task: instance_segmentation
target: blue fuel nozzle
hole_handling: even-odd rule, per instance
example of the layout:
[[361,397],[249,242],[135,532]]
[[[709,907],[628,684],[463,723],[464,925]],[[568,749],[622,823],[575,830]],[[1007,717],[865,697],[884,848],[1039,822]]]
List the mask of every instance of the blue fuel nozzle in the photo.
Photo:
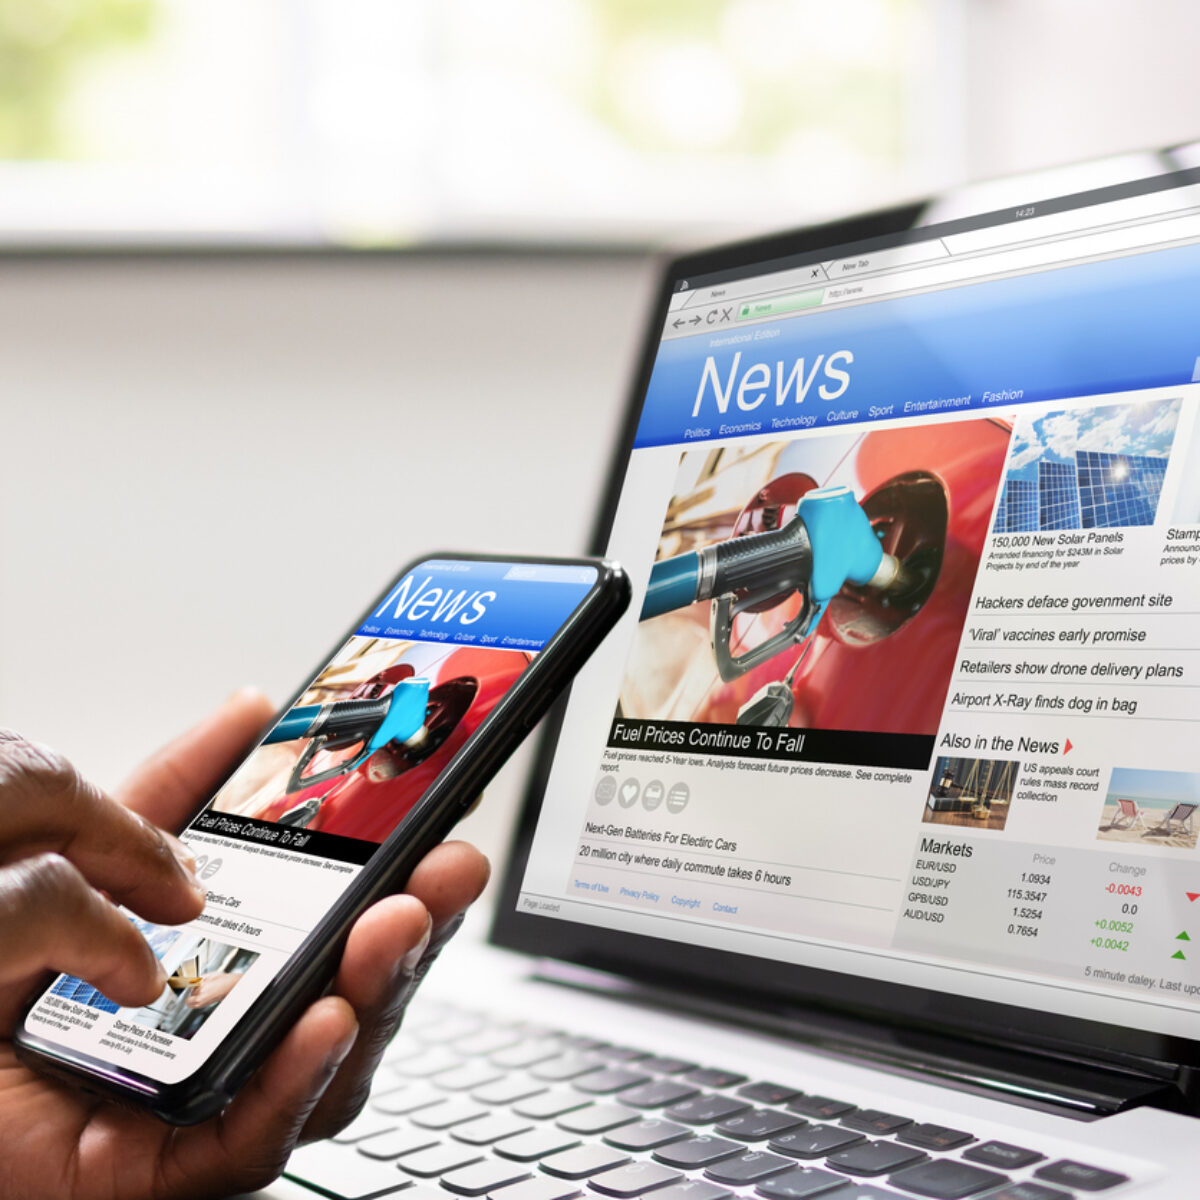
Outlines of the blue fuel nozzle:
[[812,548],[812,566],[808,589],[814,602],[820,604],[830,601],[848,581],[862,586],[873,582],[884,560],[884,552],[870,521],[849,487],[839,485],[819,488],[807,492],[800,500],[797,511],[807,530]]
[[373,753],[392,741],[406,742],[415,736],[424,725],[430,687],[429,679],[420,677],[409,677],[397,683],[388,698],[390,702],[385,717],[368,742],[368,752]]

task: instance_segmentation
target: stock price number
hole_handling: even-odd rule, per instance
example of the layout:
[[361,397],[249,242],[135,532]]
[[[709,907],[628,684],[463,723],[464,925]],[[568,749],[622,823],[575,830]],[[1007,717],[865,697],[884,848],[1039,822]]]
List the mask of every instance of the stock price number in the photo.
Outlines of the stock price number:
[[1011,935],[1034,938],[1039,936],[1039,927],[1015,923],[1010,923],[1007,927],[1007,932]]
[[[1116,933],[1124,933],[1128,934],[1133,932],[1134,926],[1133,921],[1125,921],[1114,919],[1098,919],[1094,922],[1094,926],[1099,929]],[[1132,906],[1135,910],[1137,906]]]
[[1140,897],[1142,894],[1142,889],[1140,885],[1127,884],[1123,883],[1109,883],[1105,888],[1106,894],[1123,896]]
[[1129,948],[1129,942],[1126,940],[1122,940],[1109,937],[1101,937],[1097,936],[1090,939],[1090,943],[1094,948],[1126,952]]
[[1023,883],[1039,886],[1049,886],[1052,881],[1052,877],[1048,874],[1044,873],[1030,872],[1024,872],[1021,877]]
[[1014,907],[1012,911],[1012,916],[1019,920],[1026,920],[1041,921],[1043,914],[1043,910],[1025,907]]

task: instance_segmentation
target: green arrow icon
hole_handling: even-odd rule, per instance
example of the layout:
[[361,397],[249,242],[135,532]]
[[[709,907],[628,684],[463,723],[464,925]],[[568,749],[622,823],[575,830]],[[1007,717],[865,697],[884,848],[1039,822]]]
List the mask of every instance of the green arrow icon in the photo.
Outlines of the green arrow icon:
[[1187,941],[1191,940],[1187,932],[1183,931],[1177,935],[1175,940]]
[[1184,953],[1181,950],[1174,953],[1171,957],[1173,959],[1186,960]]

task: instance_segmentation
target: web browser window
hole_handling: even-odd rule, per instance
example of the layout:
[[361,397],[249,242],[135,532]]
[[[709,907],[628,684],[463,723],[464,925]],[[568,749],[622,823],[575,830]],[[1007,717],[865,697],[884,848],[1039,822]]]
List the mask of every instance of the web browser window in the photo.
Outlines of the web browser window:
[[634,580],[634,609],[575,683],[518,903],[530,912],[1191,1038],[1200,1037],[1200,775],[1194,749],[1200,726],[1200,338],[1200,188],[1165,183],[1067,199],[676,283],[644,402],[609,547]]
[[420,799],[594,585],[597,571],[589,566],[433,559],[406,573],[314,678],[225,785],[180,835],[197,858],[197,874],[207,887],[207,906],[196,920],[180,927],[159,927],[134,917],[169,976],[158,1000],[141,1008],[120,1007],[82,979],[61,975],[30,1011],[25,1024],[36,1035],[164,1082],[179,1082],[199,1067],[376,854],[380,844],[404,823]]

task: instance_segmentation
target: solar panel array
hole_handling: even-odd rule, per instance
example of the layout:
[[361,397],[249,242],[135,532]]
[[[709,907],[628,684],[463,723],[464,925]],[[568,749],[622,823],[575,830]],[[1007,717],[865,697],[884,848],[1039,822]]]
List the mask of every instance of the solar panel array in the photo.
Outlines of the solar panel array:
[[1129,455],[1091,451],[1076,451],[1073,463],[1044,458],[1037,461],[1037,480],[1021,478],[1011,473],[1006,479],[994,524],[995,533],[1124,527],[1154,524],[1168,460],[1164,457]]

